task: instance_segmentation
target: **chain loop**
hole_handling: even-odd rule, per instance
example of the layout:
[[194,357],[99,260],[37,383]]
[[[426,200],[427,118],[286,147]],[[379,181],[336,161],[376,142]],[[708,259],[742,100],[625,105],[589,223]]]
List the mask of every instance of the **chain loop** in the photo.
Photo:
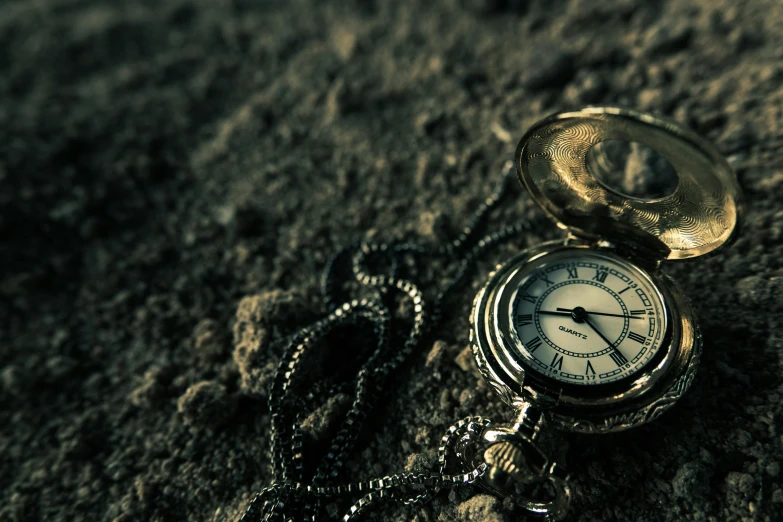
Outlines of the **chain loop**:
[[[290,520],[324,520],[320,502],[325,498],[361,495],[342,518],[346,522],[353,520],[370,506],[386,498],[409,504],[417,504],[432,498],[440,489],[472,484],[483,478],[489,467],[483,460],[466,473],[448,474],[450,458],[459,454],[458,442],[470,444],[492,427],[488,420],[476,416],[464,419],[448,429],[441,442],[438,453],[439,469],[436,473],[403,473],[361,482],[339,483],[346,457],[355,445],[358,433],[389,377],[439,324],[444,304],[464,280],[475,259],[492,247],[529,229],[529,225],[523,222],[508,226],[490,235],[478,237],[478,229],[486,220],[488,213],[500,203],[506,194],[513,169],[510,161],[504,167],[501,179],[493,193],[484,200],[467,225],[455,240],[442,247],[405,243],[355,242],[338,251],[326,264],[321,280],[321,292],[329,315],[297,332],[286,345],[270,389],[268,403],[271,421],[269,455],[274,481],[251,500],[239,522]],[[305,412],[316,408],[322,395],[311,393],[304,397],[296,396],[294,384],[302,361],[327,334],[339,326],[361,324],[371,326],[373,335],[373,347],[351,382],[320,387],[354,394],[344,420],[308,482],[304,474],[301,420]],[[455,275],[428,307],[419,286],[398,275],[403,256],[452,258],[462,256]],[[392,317],[387,303],[394,292],[411,301],[413,312],[413,322],[401,348],[390,349]],[[345,259],[351,259],[352,276],[371,296],[363,299],[353,299],[338,305],[343,291],[338,272]],[[372,274],[367,266],[378,257],[388,262],[387,273]]]

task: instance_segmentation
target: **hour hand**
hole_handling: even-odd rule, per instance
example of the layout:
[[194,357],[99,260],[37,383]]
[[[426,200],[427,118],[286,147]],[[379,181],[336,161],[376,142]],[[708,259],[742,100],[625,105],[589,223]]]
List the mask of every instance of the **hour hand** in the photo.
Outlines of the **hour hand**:
[[541,314],[548,315],[567,316],[571,316],[572,315],[570,310],[566,312],[567,311],[560,311],[564,309],[561,309],[559,307],[559,311],[555,311],[539,310],[535,313]]
[[[592,315],[601,316],[617,317],[633,319],[642,319],[642,317],[630,315],[617,314],[598,312],[588,311],[584,311],[588,316]],[[572,309],[561,308],[557,308],[557,311],[561,313],[568,313],[568,314],[572,313]]]

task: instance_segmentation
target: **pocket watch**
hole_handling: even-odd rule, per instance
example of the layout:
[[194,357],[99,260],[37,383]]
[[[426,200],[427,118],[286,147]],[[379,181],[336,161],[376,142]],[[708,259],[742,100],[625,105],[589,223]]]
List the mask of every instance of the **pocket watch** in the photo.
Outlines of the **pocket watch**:
[[[655,419],[674,404],[692,384],[703,344],[688,297],[664,271],[667,263],[713,253],[735,236],[741,216],[741,191],[729,165],[712,146],[686,128],[649,114],[619,108],[589,108],[554,115],[535,124],[522,138],[514,155],[519,180],[546,214],[568,234],[566,240],[547,242],[524,250],[494,271],[475,298],[471,319],[471,345],[481,373],[495,391],[517,412],[514,424],[483,431],[484,452],[463,455],[466,460],[484,460],[491,468],[483,478],[484,486],[497,494],[510,494],[514,473],[523,463],[554,484],[554,500],[539,503],[523,497],[519,502],[529,511],[559,517],[567,507],[569,493],[564,470],[546,458],[535,443],[543,426],[578,433],[607,433],[631,428]],[[590,164],[598,143],[609,139],[640,143],[662,154],[675,169],[679,183],[671,195],[654,199],[641,199],[620,194],[595,177]]]

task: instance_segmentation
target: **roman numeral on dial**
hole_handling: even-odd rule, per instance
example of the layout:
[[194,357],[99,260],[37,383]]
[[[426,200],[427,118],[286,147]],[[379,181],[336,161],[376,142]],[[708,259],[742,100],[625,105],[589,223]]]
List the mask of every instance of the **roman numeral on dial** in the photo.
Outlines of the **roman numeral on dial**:
[[646,338],[643,336],[635,332],[630,332],[627,337],[630,339],[642,344],[646,343]]
[[527,293],[523,293],[520,298],[531,303],[535,304],[537,297],[538,296],[532,296]]
[[538,275],[539,279],[545,282],[547,286],[547,287],[555,284],[554,283],[554,282],[550,280],[547,276],[547,275],[542,272],[539,272]]
[[621,366],[627,363],[628,363],[628,361],[625,356],[621,353],[616,350],[610,353],[610,358],[618,365],[616,366]]
[[532,324],[532,314],[520,314],[518,315],[517,316],[517,326],[520,327],[526,326]]
[[551,363],[550,364],[550,368],[558,370],[562,370],[563,356],[559,354],[556,353]]
[[530,354],[534,353],[538,347],[542,344],[542,340],[537,336],[525,343],[525,346]]
[[585,375],[595,375],[595,371],[591,364],[591,363],[588,359],[586,366]]
[[578,278],[578,274],[577,267],[573,267],[571,268],[567,268],[568,275],[568,279],[576,279]]
[[646,313],[646,311],[644,310],[631,310],[630,312],[632,316],[645,315]]
[[593,280],[596,280],[602,283],[604,283],[609,272],[596,270],[596,274],[593,278]]

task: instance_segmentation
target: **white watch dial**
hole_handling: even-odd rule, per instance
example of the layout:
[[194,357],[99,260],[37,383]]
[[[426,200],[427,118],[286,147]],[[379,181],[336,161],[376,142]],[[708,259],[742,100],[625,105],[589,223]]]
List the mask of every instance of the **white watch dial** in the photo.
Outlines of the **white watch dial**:
[[524,360],[538,372],[562,382],[580,385],[593,385],[613,382],[633,375],[648,363],[661,348],[666,330],[665,306],[660,293],[644,273],[629,263],[607,255],[586,251],[572,250],[550,254],[532,262],[527,269],[528,275],[521,280],[511,307],[511,322],[515,327],[519,341],[517,345]]

